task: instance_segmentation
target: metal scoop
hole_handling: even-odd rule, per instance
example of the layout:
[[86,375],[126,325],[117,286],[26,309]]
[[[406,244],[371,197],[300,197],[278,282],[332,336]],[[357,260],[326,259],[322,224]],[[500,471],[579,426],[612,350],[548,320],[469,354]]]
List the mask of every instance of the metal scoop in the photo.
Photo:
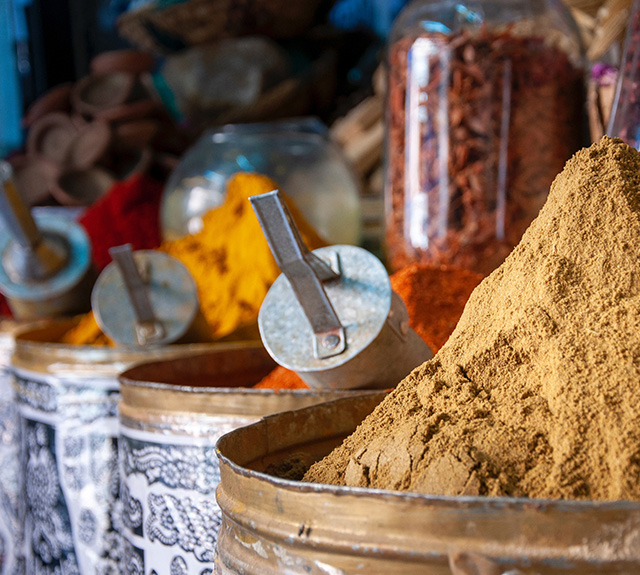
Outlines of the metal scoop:
[[82,227],[68,219],[49,216],[33,217],[22,201],[15,186],[11,165],[0,160],[0,213],[9,232],[8,236],[0,238],[0,290],[6,297],[15,317],[22,319],[30,319],[76,313],[89,309],[91,273],[90,242]]
[[191,275],[181,262],[165,253],[152,250],[141,250],[134,252],[130,243],[108,250],[114,261],[103,270],[96,283],[92,295],[92,306],[97,322],[105,334],[119,345],[148,346],[170,344],[182,338],[192,325],[199,309],[196,285]]
[[345,245],[332,246],[308,252],[278,190],[249,198],[275,259],[283,273],[274,283],[263,302],[259,315],[259,329],[265,347],[278,363],[296,372],[312,388],[350,389],[361,388],[386,388],[394,386],[414,368],[433,356],[431,350],[409,326],[408,313],[402,300],[392,291],[386,270],[377,258],[362,248]]

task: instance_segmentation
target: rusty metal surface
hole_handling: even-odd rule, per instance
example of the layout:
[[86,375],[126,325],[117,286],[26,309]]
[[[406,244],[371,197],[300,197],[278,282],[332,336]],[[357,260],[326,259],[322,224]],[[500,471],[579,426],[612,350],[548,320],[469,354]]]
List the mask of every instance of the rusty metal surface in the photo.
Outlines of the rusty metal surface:
[[[120,345],[138,346],[151,345],[167,345],[179,340],[191,326],[199,309],[196,284],[185,266],[178,260],[169,255],[153,250],[123,251],[113,251],[114,261],[103,270],[94,287],[91,300],[96,319],[104,333]],[[138,291],[130,293],[127,285],[137,280]],[[139,317],[138,307],[143,301],[145,315]],[[123,273],[119,266],[129,264],[128,274]]]
[[114,378],[121,372],[138,363],[187,356],[208,351],[212,349],[233,349],[246,346],[248,342],[233,342],[171,345],[142,349],[138,346],[123,346],[115,348],[103,346],[81,346],[58,343],[64,334],[77,324],[77,320],[57,320],[42,328],[22,331],[16,336],[16,344],[11,363],[17,368],[27,365],[29,370],[44,373],[73,375],[88,377],[98,372],[109,375]]
[[293,453],[304,453],[310,462],[319,459],[347,436],[374,407],[374,398],[350,398],[294,412],[272,416],[250,426],[229,433],[218,441],[221,481],[217,494],[223,514],[215,566],[219,575],[303,575],[401,575],[507,575],[637,575],[640,571],[640,502],[551,501],[507,498],[447,497],[323,485],[284,480],[262,473],[267,464],[283,460]]

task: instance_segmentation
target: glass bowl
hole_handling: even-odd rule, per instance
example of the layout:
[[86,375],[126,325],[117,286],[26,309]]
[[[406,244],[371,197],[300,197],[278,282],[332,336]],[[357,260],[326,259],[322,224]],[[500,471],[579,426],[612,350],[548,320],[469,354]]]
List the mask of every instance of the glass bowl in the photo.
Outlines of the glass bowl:
[[238,172],[258,172],[273,178],[322,237],[331,244],[358,244],[361,236],[359,181],[338,146],[330,140],[327,128],[317,120],[310,118],[297,120],[255,124],[230,125],[206,132],[194,146],[186,152],[167,182],[161,204],[161,227],[164,240],[170,240],[198,232],[202,227],[202,215],[224,201],[227,178]]

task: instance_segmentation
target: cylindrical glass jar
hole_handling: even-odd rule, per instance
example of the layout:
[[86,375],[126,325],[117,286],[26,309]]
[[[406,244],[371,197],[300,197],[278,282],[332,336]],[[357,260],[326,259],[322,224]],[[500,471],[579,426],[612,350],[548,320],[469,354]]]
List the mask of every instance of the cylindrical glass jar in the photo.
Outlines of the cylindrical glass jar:
[[385,197],[387,217],[386,242],[388,262],[394,270],[414,261],[436,264],[449,264],[487,274],[499,265],[517,243],[546,200],[550,184],[573,153],[581,146],[584,130],[584,96],[583,53],[578,29],[568,10],[558,0],[415,0],[398,16],[389,42]]
[[630,146],[640,149],[640,6],[640,0],[634,0],[631,15],[629,19],[626,35],[625,44],[616,86],[616,91],[608,128],[606,133],[613,137],[620,137]]

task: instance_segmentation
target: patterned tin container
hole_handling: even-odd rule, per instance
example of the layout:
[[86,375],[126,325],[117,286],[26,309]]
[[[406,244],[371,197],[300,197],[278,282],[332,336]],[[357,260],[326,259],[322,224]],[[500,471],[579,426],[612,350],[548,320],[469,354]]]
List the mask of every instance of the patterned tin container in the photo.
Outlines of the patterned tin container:
[[10,360],[13,351],[15,332],[29,324],[4,318],[0,323],[0,575],[21,575],[24,571],[24,560],[20,551],[23,538],[22,499],[21,495],[22,491],[20,468],[20,419],[9,372]]
[[23,481],[25,575],[71,575],[118,574],[123,571],[122,539],[116,503],[119,497],[119,481],[117,465],[117,437],[118,433],[117,402],[119,398],[118,374],[129,366],[142,361],[188,355],[210,349],[210,345],[167,346],[153,349],[74,346],[54,343],[72,326],[73,322],[57,322],[44,328],[22,332],[17,336],[11,363],[11,371],[19,409],[22,438],[20,471]]
[[375,398],[349,398],[289,413],[276,415],[223,436],[217,444],[221,481],[216,495],[222,514],[215,567],[217,575],[614,575],[637,575],[640,571],[640,502],[559,501],[508,498],[427,496],[422,494],[326,485],[281,479],[265,472],[269,466],[295,457],[309,464],[322,458],[346,437],[375,408]]
[[220,512],[214,495],[220,478],[214,444],[220,436],[234,429],[254,422],[266,415],[300,408],[341,397],[361,395],[368,392],[251,389],[275,364],[263,348],[246,348],[225,352],[214,352],[196,357],[140,365],[120,375],[122,398],[120,406],[120,451],[124,531],[126,540],[124,574],[129,575],[207,575],[212,573],[214,553],[220,521]]

